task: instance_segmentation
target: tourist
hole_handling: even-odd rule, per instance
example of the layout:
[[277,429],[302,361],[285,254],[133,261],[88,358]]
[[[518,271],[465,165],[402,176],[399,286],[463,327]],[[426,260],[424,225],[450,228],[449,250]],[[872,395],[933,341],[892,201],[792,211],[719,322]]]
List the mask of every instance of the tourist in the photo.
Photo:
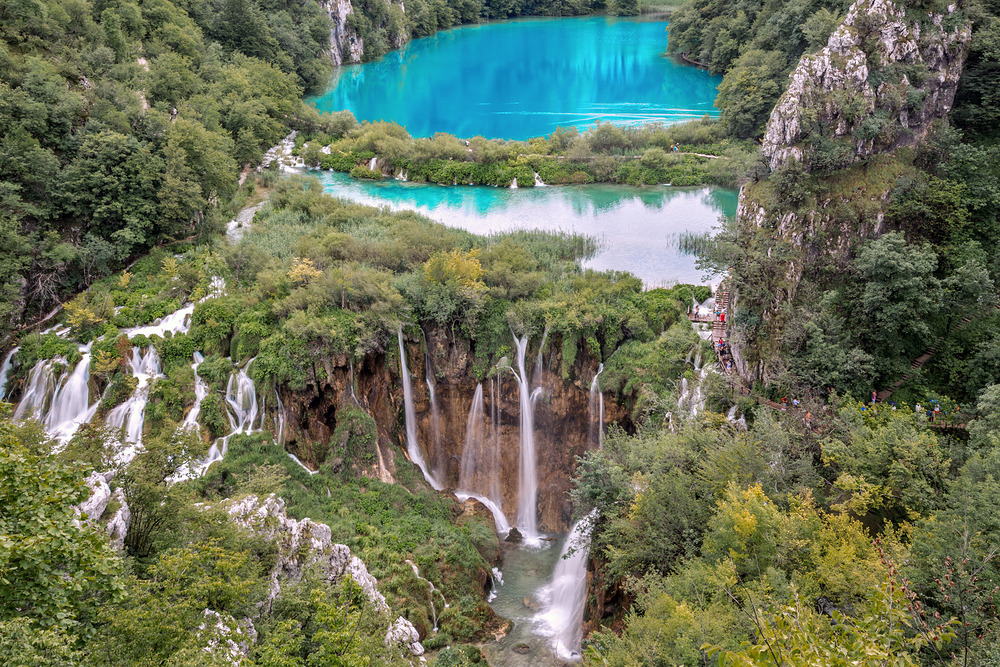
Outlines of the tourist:
[[807,411],[806,418],[806,427],[810,429],[811,429],[811,412]]
[[939,417],[940,409],[940,405],[936,404],[933,410],[933,414],[932,421],[936,422],[938,415]]
[[871,403],[874,404],[876,403],[877,397],[877,392],[873,390],[872,392]]

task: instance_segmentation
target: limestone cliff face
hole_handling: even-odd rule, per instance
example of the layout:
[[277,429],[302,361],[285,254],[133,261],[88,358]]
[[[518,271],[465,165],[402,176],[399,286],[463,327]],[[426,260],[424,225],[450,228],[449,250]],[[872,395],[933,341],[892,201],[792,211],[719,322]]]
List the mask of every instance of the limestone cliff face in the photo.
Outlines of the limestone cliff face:
[[[348,18],[355,10],[350,0],[321,0],[321,4],[325,8],[331,20],[330,51],[334,65],[339,66],[343,64],[360,63],[365,53],[364,39],[348,24]],[[407,31],[403,30],[397,33],[391,33],[388,37],[392,48],[397,49],[401,48],[409,39]],[[405,3],[401,0],[389,0],[394,4],[398,4],[400,12],[405,13]]]
[[943,13],[910,12],[888,0],[857,0],[821,52],[803,58],[791,76],[789,88],[772,111],[763,142],[763,151],[773,169],[794,158],[808,167],[817,159],[816,148],[818,141],[843,142],[835,157],[840,166],[863,160],[880,151],[922,140],[933,120],[944,117],[951,109],[971,35],[969,22],[953,4]]
[[363,40],[347,25],[347,18],[353,11],[351,0],[324,0],[323,5],[330,17],[331,21],[330,47],[331,57],[335,65],[339,66],[345,63],[360,63],[364,50]]
[[[404,403],[398,358],[372,355],[352,369],[347,359],[324,359],[316,374],[319,380],[297,394],[284,397],[288,423],[284,446],[312,467],[336,465],[337,460],[327,460],[325,449],[345,407],[358,406],[374,418],[378,432],[377,453],[367,475],[390,482],[396,474],[397,461],[405,459]],[[537,458],[539,528],[549,531],[564,531],[570,526],[572,511],[569,494],[577,456],[597,446],[590,424],[589,386],[599,363],[581,352],[577,357],[571,383],[564,383],[560,377],[561,347],[556,340],[542,357],[541,385],[543,390],[535,409],[535,435]],[[429,331],[425,348],[420,341],[407,342],[408,365],[413,379],[414,401],[418,422],[418,438],[427,463],[449,491],[457,487],[469,413],[477,383],[473,371],[474,354],[469,342],[441,331]],[[520,421],[518,384],[509,372],[503,373],[496,402],[500,410],[500,463],[499,482],[505,514],[511,519],[516,515],[519,466]],[[626,410],[605,397],[604,423],[629,423]],[[427,382],[425,360],[430,360],[438,409],[436,430]],[[491,390],[483,385],[488,421]],[[539,385],[532,372],[532,387]],[[351,389],[352,372],[356,389]],[[538,360],[532,355],[530,367]]]
[[895,149],[923,141],[935,120],[945,117],[951,108],[972,34],[968,20],[955,4],[942,13],[910,10],[889,0],[856,0],[821,52],[803,57],[791,77],[789,88],[772,111],[761,148],[773,170],[795,160],[807,170],[823,170],[824,178],[812,184],[811,200],[787,202],[778,187],[767,181],[742,187],[736,221],[748,239],[755,238],[764,267],[754,275],[756,297],[741,292],[739,280],[731,287],[732,311],[728,336],[736,369],[746,382],[770,381],[782,334],[783,318],[793,304],[803,273],[821,266],[828,272],[846,269],[857,245],[885,232],[885,210],[902,167],[892,154]]

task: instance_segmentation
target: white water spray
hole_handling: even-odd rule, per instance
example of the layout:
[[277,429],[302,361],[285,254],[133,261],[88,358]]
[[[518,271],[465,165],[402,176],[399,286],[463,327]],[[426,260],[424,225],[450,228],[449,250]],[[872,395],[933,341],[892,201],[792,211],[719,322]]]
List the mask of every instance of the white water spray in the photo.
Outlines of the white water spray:
[[458,488],[454,494],[463,502],[470,498],[475,498],[490,510],[494,517],[497,532],[502,535],[508,534],[510,527],[509,522],[502,510],[502,501],[499,487],[500,467],[500,454],[497,440],[488,437],[485,429],[483,387],[479,383],[475,391],[467,422],[466,437],[462,455]]
[[398,334],[402,381],[403,383],[405,423],[407,446],[407,452],[412,462],[419,467],[428,483],[437,491],[443,488],[434,477],[428,468],[418,444],[416,418],[411,381],[406,360],[406,355],[401,327]]
[[518,369],[515,375],[519,384],[520,410],[520,466],[518,490],[518,507],[516,524],[524,536],[526,543],[538,542],[537,515],[537,477],[534,435],[534,401],[541,389],[536,389],[534,393],[530,392],[525,366],[528,341],[528,336],[524,335],[521,339],[514,338],[516,351],[516,361]]
[[20,347],[16,347],[10,350],[4,359],[2,367],[0,367],[0,401],[5,400],[7,393],[7,383],[10,370],[13,364],[14,358]]
[[552,637],[556,653],[565,660],[579,660],[582,640],[582,621],[586,598],[586,576],[590,542],[589,532],[596,514],[594,510],[574,525],[567,539],[555,568],[551,582],[538,591],[537,595],[544,609],[536,618],[544,634]]
[[197,351],[193,353],[193,362],[191,367],[194,373],[195,381],[195,401],[191,409],[186,416],[182,426],[183,428],[197,431],[199,427],[198,422],[202,400],[207,396],[210,390],[208,385],[198,374],[197,369],[204,359],[202,354]]
[[590,436],[591,442],[603,447],[604,411],[603,393],[599,390],[599,378],[603,370],[603,363],[600,363],[597,372],[594,377],[590,387],[589,407],[591,431]]

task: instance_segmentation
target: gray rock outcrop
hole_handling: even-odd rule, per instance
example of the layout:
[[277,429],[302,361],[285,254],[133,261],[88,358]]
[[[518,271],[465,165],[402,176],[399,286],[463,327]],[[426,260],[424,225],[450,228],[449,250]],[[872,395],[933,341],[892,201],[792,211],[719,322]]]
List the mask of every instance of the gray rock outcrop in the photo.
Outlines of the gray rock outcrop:
[[[113,477],[113,473],[103,473],[93,472],[85,481],[90,490],[90,495],[77,508],[81,515],[88,524],[93,525],[103,522],[113,547],[120,551],[124,548],[124,541],[131,518],[131,512],[120,488],[112,492],[108,484]],[[117,507],[109,516],[105,516],[109,505],[113,500]]]
[[816,54],[803,57],[791,76],[789,88],[779,100],[770,117],[763,142],[763,151],[773,170],[792,158],[809,168],[817,159],[816,148],[818,141],[841,142],[834,159],[837,168],[866,159],[875,153],[922,140],[933,121],[950,112],[971,37],[970,23],[953,4],[943,13],[908,12],[890,0],[859,0],[851,6],[842,24],[831,34],[826,47]]
[[[283,499],[272,495],[262,499],[252,495],[241,499],[224,502],[224,507],[232,522],[244,529],[274,540],[278,548],[278,558],[271,575],[268,603],[272,602],[280,593],[282,581],[299,579],[308,568],[317,567],[328,584],[335,584],[348,575],[359,585],[373,605],[381,611],[388,612],[389,608],[384,597],[377,589],[377,580],[370,574],[362,561],[351,554],[349,546],[332,543],[332,534],[330,526],[305,518],[300,521],[287,516]],[[385,642],[399,644],[416,657],[424,653],[414,626],[399,616],[388,629]]]

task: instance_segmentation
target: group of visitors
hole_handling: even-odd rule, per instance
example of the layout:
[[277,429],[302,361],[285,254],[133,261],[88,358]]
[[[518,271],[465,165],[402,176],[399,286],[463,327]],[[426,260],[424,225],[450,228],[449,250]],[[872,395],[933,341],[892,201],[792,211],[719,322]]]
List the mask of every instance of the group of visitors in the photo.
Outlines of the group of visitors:
[[715,344],[715,348],[720,360],[721,365],[725,368],[726,372],[732,371],[732,355],[729,346],[726,342],[725,339],[720,337],[720,338]]
[[[792,408],[795,410],[799,410],[802,406],[802,402],[797,398],[793,398],[791,401]],[[804,419],[807,428],[812,428],[811,419],[811,411],[807,410],[805,414]],[[781,409],[786,412],[788,409],[789,402],[787,397],[781,397]]]

